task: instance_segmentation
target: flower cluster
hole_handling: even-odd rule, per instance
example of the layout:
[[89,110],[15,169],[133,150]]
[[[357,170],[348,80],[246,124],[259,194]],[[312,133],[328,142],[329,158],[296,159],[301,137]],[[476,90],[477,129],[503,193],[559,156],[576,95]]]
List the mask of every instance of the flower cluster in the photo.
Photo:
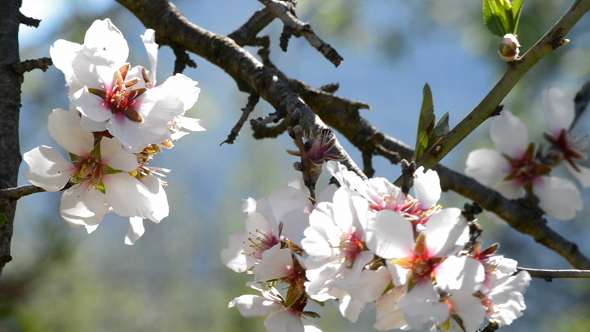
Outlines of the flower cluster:
[[165,182],[159,178],[169,170],[148,165],[154,155],[164,148],[172,148],[174,142],[187,133],[182,130],[203,131],[197,119],[184,117],[185,111],[191,108],[197,100],[200,91],[195,82],[180,73],[168,78],[162,85],[157,85],[155,76],[158,46],[155,42],[155,31],[148,29],[142,37],[151,65],[151,72],[141,66],[131,67],[127,60],[129,50],[128,45],[122,34],[109,19],[95,21],[87,31],[83,45],[63,40],[56,41],[50,50],[53,64],[63,72],[69,89],[70,110],[55,109],[49,117],[49,133],[69,154],[69,162],[55,148],[40,146],[23,155],[28,167],[23,174],[31,183],[48,191],[57,191],[65,189],[61,199],[61,216],[73,226],[84,226],[89,234],[96,229],[106,213],[114,212],[131,220],[125,243],[132,244],[144,233],[143,218],[159,222],[169,214],[167,198],[162,186]]
[[526,127],[518,117],[505,109],[492,123],[490,135],[497,149],[476,149],[468,155],[465,173],[485,185],[489,185],[509,199],[528,198],[534,201],[533,194],[538,200],[538,205],[548,216],[560,220],[571,220],[583,206],[581,195],[575,184],[570,180],[549,175],[554,167],[564,164],[585,189],[590,186],[590,169],[579,165],[578,161],[586,159],[585,151],[589,145],[582,138],[571,133],[572,126],[575,116],[575,109],[573,99],[560,89],[553,87],[543,91],[543,106],[545,117],[551,128],[544,136],[548,144],[545,148],[529,141],[529,135]]
[[334,301],[344,317],[354,322],[369,303],[377,305],[375,329],[382,331],[397,329],[413,329],[450,330],[457,326],[466,331],[475,331],[486,319],[499,325],[507,325],[521,315],[525,307],[522,295],[530,279],[527,272],[516,273],[516,262],[496,254],[497,244],[483,251],[481,241],[470,233],[469,223],[458,208],[443,208],[437,204],[441,191],[438,175],[432,170],[425,172],[420,168],[415,172],[414,197],[406,194],[382,177],[365,181],[336,161],[328,161],[327,168],[340,184],[339,188],[332,185],[319,194],[317,201],[309,199],[309,192],[300,181],[294,181],[287,187],[276,190],[266,199],[255,200],[249,197],[242,209],[247,213],[246,232],[230,235],[229,247],[221,252],[222,261],[235,272],[250,271],[255,279],[248,284],[263,295],[243,295],[230,302],[230,307],[236,307],[245,317],[269,315],[264,324],[269,332],[290,331],[320,331],[308,320],[320,315],[305,308],[309,301]]

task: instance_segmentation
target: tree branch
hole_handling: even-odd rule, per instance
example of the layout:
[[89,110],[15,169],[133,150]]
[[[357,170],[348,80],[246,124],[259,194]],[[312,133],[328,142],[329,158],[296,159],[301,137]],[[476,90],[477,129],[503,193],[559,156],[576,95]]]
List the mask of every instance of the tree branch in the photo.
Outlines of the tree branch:
[[0,189],[0,200],[4,200],[15,201],[25,196],[41,192],[46,192],[43,188],[38,187],[31,184],[21,186],[12,188]]
[[[280,117],[293,114],[297,109],[300,113],[300,125],[305,129],[315,134],[320,133],[326,126],[296,94],[288,88],[286,84],[273,74],[248,52],[235,43],[232,39],[215,34],[199,27],[188,20],[173,4],[166,0],[117,0],[141,20],[146,27],[154,29],[161,42],[167,45],[173,42],[183,45],[187,50],[200,56],[223,69],[238,82],[245,82],[251,90],[255,92],[272,105]],[[366,177],[338,142],[334,146],[337,153],[344,159],[343,163],[362,177]]]
[[538,269],[527,268],[521,267],[517,267],[517,271],[526,271],[534,278],[540,278],[544,279],[549,282],[556,278],[590,278],[590,270],[578,270],[572,269],[560,270]]
[[[359,105],[341,98],[328,102],[327,96],[317,93],[309,93],[308,87],[302,87],[299,92],[302,100],[293,92],[298,84],[288,79],[276,69],[267,64],[263,65],[251,55],[230,39],[216,35],[197,26],[187,20],[172,4],[164,0],[147,1],[117,0],[135,14],[146,26],[155,29],[160,40],[182,44],[188,51],[196,53],[223,69],[238,82],[246,82],[248,87],[256,92],[279,112],[291,114],[298,109],[301,113],[300,126],[317,134],[326,125],[311,112],[311,108],[328,124],[343,134],[356,147],[361,151],[383,156],[394,163],[399,163],[400,157],[410,160],[414,151],[403,143],[382,133],[359,114]],[[439,165],[435,168],[441,179],[441,185],[444,190],[452,190],[479,203],[484,209],[496,213],[518,231],[532,236],[535,240],[560,254],[577,269],[590,269],[590,260],[581,253],[575,244],[568,241],[548,227],[540,209],[523,206],[517,201],[508,200],[495,191],[480,184],[473,179]],[[490,113],[495,111],[499,103],[512,87],[515,75],[510,81],[512,85],[498,84],[493,93],[495,102],[486,102],[487,106],[492,105]],[[346,158],[345,165],[364,177],[362,173],[337,142],[334,147]],[[539,55],[535,62],[524,62],[528,66],[532,66],[540,59]],[[525,74],[520,67],[518,79]],[[514,76],[515,70],[508,70]],[[590,0],[582,0],[587,4]]]
[[258,0],[262,3],[278,18],[281,19],[290,32],[297,36],[302,36],[315,48],[337,67],[345,60],[330,45],[326,43],[315,34],[310,25],[299,20],[294,14],[294,6],[288,2],[272,0]]
[[441,160],[474,130],[492,115],[500,103],[522,77],[538,62],[545,56],[560,46],[565,36],[584,14],[590,10],[590,0],[576,0],[569,9],[561,18],[535,45],[516,61],[509,62],[507,70],[504,75],[494,87],[472,111],[467,117],[466,117],[454,128],[437,144],[424,154],[417,162],[418,166],[423,165],[427,168],[431,168]]
[[[0,134],[0,151],[2,151],[2,158],[0,158],[0,189],[16,187],[21,157],[19,139],[19,116],[21,97],[21,85],[23,81],[23,74],[13,70],[12,65],[20,62],[19,54],[18,31],[22,16],[19,11],[21,0],[7,0],[2,2],[2,15],[0,15]],[[0,212],[6,216],[7,220],[0,228],[0,275],[5,264],[11,260],[10,248],[13,231],[13,225],[16,206],[16,201],[3,199],[0,202]]]

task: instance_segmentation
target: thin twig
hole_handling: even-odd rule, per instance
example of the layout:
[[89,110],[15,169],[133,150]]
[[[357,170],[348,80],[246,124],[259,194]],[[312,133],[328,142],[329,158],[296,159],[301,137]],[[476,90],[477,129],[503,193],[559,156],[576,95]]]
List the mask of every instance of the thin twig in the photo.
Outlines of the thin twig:
[[0,199],[5,199],[15,201],[25,196],[41,192],[46,192],[43,188],[38,187],[31,184],[21,186],[12,188],[0,189]]
[[345,60],[338,54],[336,50],[326,43],[315,34],[310,25],[299,20],[294,14],[294,9],[290,3],[284,1],[268,0],[258,0],[261,2],[277,17],[283,21],[283,22],[290,30],[295,35],[301,35],[315,48],[337,67]]
[[228,35],[228,37],[234,40],[238,45],[243,46],[249,45],[250,46],[258,46],[255,42],[256,37],[258,33],[274,20],[275,17],[269,9],[265,7],[255,12],[253,16],[243,25],[235,31]]
[[31,59],[16,63],[11,66],[13,70],[20,74],[31,71],[35,69],[40,69],[44,72],[53,64],[51,58],[47,57],[42,57],[44,58]]
[[525,271],[529,273],[531,277],[536,278],[541,278],[547,281],[551,281],[555,278],[590,278],[590,270],[565,269],[563,270],[539,269],[526,268],[522,267],[517,267],[517,271]]
[[19,22],[22,24],[32,27],[38,28],[39,25],[41,21],[40,19],[36,19],[29,17],[28,17],[21,13],[19,13]]
[[221,146],[225,143],[229,144],[233,144],[244,124],[253,110],[257,104],[260,98],[260,96],[256,94],[250,94],[246,107],[242,108],[242,114],[240,118],[236,124],[232,129],[227,139],[220,144]]

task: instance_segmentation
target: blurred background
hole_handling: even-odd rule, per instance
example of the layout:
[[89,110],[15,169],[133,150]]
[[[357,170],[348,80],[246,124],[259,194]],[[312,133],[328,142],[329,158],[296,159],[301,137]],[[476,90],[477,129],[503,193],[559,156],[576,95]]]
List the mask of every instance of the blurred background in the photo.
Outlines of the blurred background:
[[[288,137],[255,141],[246,125],[234,145],[221,145],[238,119],[247,100],[227,73],[192,54],[199,67],[183,72],[200,83],[201,93],[198,103],[186,115],[201,119],[207,131],[186,135],[174,148],[158,155],[152,165],[173,169],[166,179],[171,214],[158,225],[146,220],[146,234],[131,247],[123,244],[128,219],[109,214],[93,234],[88,235],[84,229],[69,227],[59,214],[60,193],[40,193],[19,200],[11,261],[0,280],[0,331],[264,331],[261,318],[243,319],[236,309],[227,309],[229,300],[252,291],[244,285],[252,277],[231,271],[222,264],[218,253],[227,246],[228,234],[244,231],[245,214],[241,210],[243,199],[264,197],[298,175],[291,166],[295,159],[284,152],[295,147]],[[424,84],[430,83],[438,117],[449,111],[453,127],[481,100],[503,73],[506,65],[495,53],[499,38],[488,33],[482,21],[481,0],[412,1],[390,0],[299,0],[297,9],[300,19],[310,22],[317,34],[337,49],[346,61],[336,69],[303,39],[292,39],[287,54],[277,48],[282,25],[276,20],[262,32],[272,39],[271,59],[290,77],[303,80],[313,87],[339,81],[338,95],[370,103],[373,109],[362,111],[362,115],[381,130],[413,146]],[[95,19],[110,18],[129,40],[131,65],[149,65],[140,37],[146,28],[124,8],[113,1],[56,0],[50,1],[23,0],[22,14],[43,20],[38,29],[21,26],[21,59],[49,56],[49,48],[57,38],[82,43],[85,31]],[[539,143],[546,126],[540,112],[540,91],[553,84],[574,95],[590,76],[590,22],[586,15],[568,36],[570,43],[542,60],[511,92],[503,104],[524,120],[531,133],[531,138]],[[523,317],[500,331],[590,331],[590,281],[586,279],[545,281],[535,278],[524,296],[528,307]],[[36,71],[25,74],[21,120],[22,153],[40,145],[58,146],[48,135],[47,117],[54,108],[69,108],[62,73],[52,66],[47,72]],[[219,34],[227,35],[243,24],[262,5],[255,0],[177,1],[173,1],[193,23]],[[489,222],[482,215],[485,245],[501,242],[500,253],[518,260],[521,266],[537,268],[570,268],[565,260],[527,237],[505,226]],[[524,52],[570,7],[572,0],[525,1],[518,35]],[[325,331],[373,331],[376,309],[368,307],[354,325],[340,316],[335,306],[329,303],[317,311],[324,318],[314,321]],[[569,222],[549,221],[551,227],[579,245],[583,253],[590,255],[588,208]],[[488,121],[442,163],[462,172],[469,150],[491,146]],[[169,47],[161,48],[157,75],[160,82],[172,74],[174,57]],[[374,159],[375,174],[393,180],[399,176],[399,167],[379,158]],[[453,193],[446,193],[442,205],[462,207],[467,200]],[[261,101],[253,116],[263,116],[273,110]],[[340,139],[354,159],[361,164],[360,153]],[[577,127],[581,133],[590,130],[590,120],[583,118]]]

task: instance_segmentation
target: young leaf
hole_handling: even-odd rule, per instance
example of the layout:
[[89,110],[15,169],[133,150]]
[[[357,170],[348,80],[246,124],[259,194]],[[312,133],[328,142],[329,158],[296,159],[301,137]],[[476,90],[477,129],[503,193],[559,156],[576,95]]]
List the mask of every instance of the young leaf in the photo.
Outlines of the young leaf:
[[0,227],[4,225],[8,219],[7,218],[5,214],[1,213],[0,214]]
[[512,5],[511,12],[512,10],[513,24],[511,33],[515,34],[516,35],[520,17],[521,15],[522,7],[524,0],[513,0]]
[[416,146],[414,157],[415,161],[421,157],[428,147],[430,138],[434,129],[435,121],[434,108],[432,95],[431,90],[428,84],[425,84],[423,91],[423,100],[420,113],[418,127]]
[[438,122],[435,126],[431,137],[429,141],[429,148],[433,145],[435,144],[450,131],[449,122],[449,114],[448,112],[443,115],[443,116]]
[[[507,0],[483,0],[483,6],[484,22],[488,29],[494,34],[502,37],[507,34],[510,26],[509,22],[512,18],[512,12],[510,11],[510,7],[508,7],[508,12],[505,8]],[[510,3],[507,4],[510,6]]]

